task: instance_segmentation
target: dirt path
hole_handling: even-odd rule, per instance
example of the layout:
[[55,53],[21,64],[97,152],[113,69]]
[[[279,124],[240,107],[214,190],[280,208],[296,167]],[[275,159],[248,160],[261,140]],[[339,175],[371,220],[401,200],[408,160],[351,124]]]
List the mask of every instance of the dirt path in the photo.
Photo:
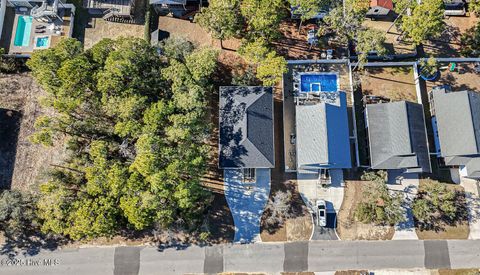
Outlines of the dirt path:
[[[2,166],[1,175],[11,174],[11,183],[10,187],[24,190],[31,189],[35,189],[35,185],[43,181],[51,164],[60,164],[65,154],[65,150],[61,145],[49,148],[33,144],[29,140],[29,136],[34,133],[34,125],[35,121],[40,115],[48,113],[52,115],[52,111],[41,108],[39,101],[45,94],[35,82],[29,74],[23,73],[24,74],[4,75],[0,75],[0,108],[11,110],[18,112],[21,116],[14,128],[18,133],[15,138],[16,146],[10,146],[2,151],[1,157],[2,161],[13,165]],[[10,169],[13,171],[5,171],[5,169]]]

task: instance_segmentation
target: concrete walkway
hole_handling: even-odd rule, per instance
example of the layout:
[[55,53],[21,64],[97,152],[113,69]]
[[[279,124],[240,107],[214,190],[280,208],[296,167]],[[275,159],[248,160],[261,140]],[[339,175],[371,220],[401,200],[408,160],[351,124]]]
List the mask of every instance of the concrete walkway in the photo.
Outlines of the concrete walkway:
[[415,231],[414,219],[411,207],[414,199],[418,192],[419,183],[418,174],[410,174],[402,173],[398,171],[388,171],[388,189],[392,192],[403,192],[405,199],[403,205],[402,205],[405,211],[405,221],[395,225],[395,232],[392,240],[417,240],[418,237]]
[[319,227],[314,222],[314,229],[311,240],[338,240],[338,236],[336,233],[336,216],[342,204],[344,195],[344,188],[343,171],[340,169],[331,169],[330,174],[333,182],[327,187],[323,187],[318,184],[318,174],[306,171],[299,171],[297,174],[297,181],[300,194],[305,203],[309,208],[315,220],[315,206],[316,200],[321,199],[326,200],[327,212],[327,227]]
[[242,182],[242,174],[240,170],[234,169],[224,169],[224,180],[225,196],[233,217],[235,228],[234,242],[247,243],[260,241],[260,222],[262,214],[269,197],[271,180],[270,169],[256,169],[256,183],[246,183]]
[[307,206],[313,208],[317,199],[324,199],[327,203],[327,211],[332,212],[337,212],[340,208],[343,201],[344,194],[343,177],[343,171],[340,169],[332,169],[330,172],[332,180],[332,184],[327,187],[323,187],[317,184],[318,173],[307,173],[300,171],[297,174],[297,179],[299,191]]
[[282,272],[320,272],[342,270],[424,269],[461,268],[480,268],[480,240],[421,241],[417,240],[403,240],[399,241],[322,241],[275,243],[264,243],[240,245],[191,246],[163,249],[151,246],[99,247],[57,250],[52,252],[42,251],[34,256],[25,256],[21,254],[12,259],[5,255],[0,257],[0,274],[45,275],[78,275],[82,274],[97,275],[118,275],[122,274],[137,275],[147,275],[156,274],[167,275],[190,274],[209,274],[235,272],[249,272],[275,274]]
[[479,195],[480,192],[478,183],[474,180],[463,178],[461,181],[461,185],[465,190],[467,205],[469,212],[469,224],[470,228],[469,239],[480,239],[480,199]]

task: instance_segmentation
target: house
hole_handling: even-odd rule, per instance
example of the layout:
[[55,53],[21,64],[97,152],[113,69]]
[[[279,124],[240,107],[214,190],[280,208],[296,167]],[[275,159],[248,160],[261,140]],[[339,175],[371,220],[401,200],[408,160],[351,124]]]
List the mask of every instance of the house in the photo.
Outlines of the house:
[[398,170],[408,173],[416,173],[431,172],[428,146],[423,107],[421,104],[404,101],[387,103],[367,104],[365,113],[370,155],[370,164],[372,169],[393,170]]
[[151,5],[152,5],[159,15],[166,15],[171,13],[175,17],[185,19],[193,20],[194,14],[200,10],[204,4],[208,1],[204,0],[149,0]]
[[464,16],[468,13],[467,12],[466,6],[464,0],[444,0],[444,9],[445,7],[444,14],[446,16]]
[[92,17],[100,17],[105,20],[115,22],[128,23],[135,24],[139,22],[145,18],[135,18],[134,15],[136,12],[136,8],[142,7],[143,3],[137,0],[88,0],[87,3],[88,11]]
[[447,87],[435,87],[429,94],[435,142],[437,157],[447,166],[458,168],[461,176],[476,179],[480,179],[480,94],[472,91],[463,91],[453,92]]
[[245,181],[254,180],[255,174],[255,170],[261,168],[274,168],[275,164],[274,141],[273,106],[273,87],[265,87],[224,86],[220,88],[219,132],[219,168],[224,169],[242,169]]
[[393,1],[391,0],[371,0],[370,3],[370,7],[366,15],[366,17],[372,19],[372,20],[377,19],[388,17],[388,16],[393,10]]
[[315,98],[297,98],[296,109],[296,145],[297,171],[300,173],[318,173],[318,180],[327,184],[331,183],[331,170],[335,170],[336,174],[343,175],[342,169],[352,168],[351,159],[346,94],[340,90],[335,92],[317,92]]
[[61,39],[65,37],[71,37],[72,33],[75,13],[75,8],[73,4],[66,4],[59,0],[33,0],[28,1],[22,0],[0,0],[0,48],[5,49],[5,53],[12,56],[21,57],[29,57],[32,52],[39,49],[45,49],[55,45]]

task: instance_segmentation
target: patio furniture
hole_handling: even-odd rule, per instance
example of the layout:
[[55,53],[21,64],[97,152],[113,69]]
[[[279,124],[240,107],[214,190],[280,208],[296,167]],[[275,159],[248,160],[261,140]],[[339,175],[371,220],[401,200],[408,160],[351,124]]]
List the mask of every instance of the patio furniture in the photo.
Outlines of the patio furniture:
[[475,73],[480,74],[480,62],[476,62],[475,64],[474,62],[474,69]]
[[453,72],[454,71],[456,67],[456,63],[454,62],[453,62],[449,64],[450,70],[449,68],[450,72]]

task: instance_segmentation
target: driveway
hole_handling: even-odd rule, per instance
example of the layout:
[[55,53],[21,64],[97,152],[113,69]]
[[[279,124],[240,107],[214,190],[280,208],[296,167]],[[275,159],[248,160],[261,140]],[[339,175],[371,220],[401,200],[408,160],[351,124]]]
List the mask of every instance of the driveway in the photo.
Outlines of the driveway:
[[469,226],[470,228],[469,239],[480,239],[480,192],[478,183],[474,180],[463,178],[461,180],[461,185],[465,190],[467,205],[469,212]]
[[400,171],[390,170],[388,172],[388,189],[392,192],[403,192],[405,199],[402,206],[405,210],[405,222],[400,223],[395,226],[395,232],[392,240],[417,240],[418,237],[415,231],[414,219],[411,207],[414,199],[418,192],[419,182],[418,175],[410,173],[401,173]]
[[340,169],[331,169],[330,172],[332,182],[330,186],[324,188],[317,183],[318,174],[300,170],[297,174],[297,179],[299,191],[305,203],[310,209],[315,221],[315,203],[317,199],[322,199],[326,201],[327,209],[327,227],[319,227],[314,224],[314,231],[312,236],[312,240],[337,240],[338,238],[336,232],[336,216],[340,208],[343,201],[344,191],[343,171]]
[[242,183],[242,174],[240,170],[232,169],[224,169],[224,180],[225,196],[233,217],[235,228],[234,242],[248,243],[253,242],[260,241],[260,223],[263,212],[269,196],[271,179],[270,169],[256,169],[256,183]]

